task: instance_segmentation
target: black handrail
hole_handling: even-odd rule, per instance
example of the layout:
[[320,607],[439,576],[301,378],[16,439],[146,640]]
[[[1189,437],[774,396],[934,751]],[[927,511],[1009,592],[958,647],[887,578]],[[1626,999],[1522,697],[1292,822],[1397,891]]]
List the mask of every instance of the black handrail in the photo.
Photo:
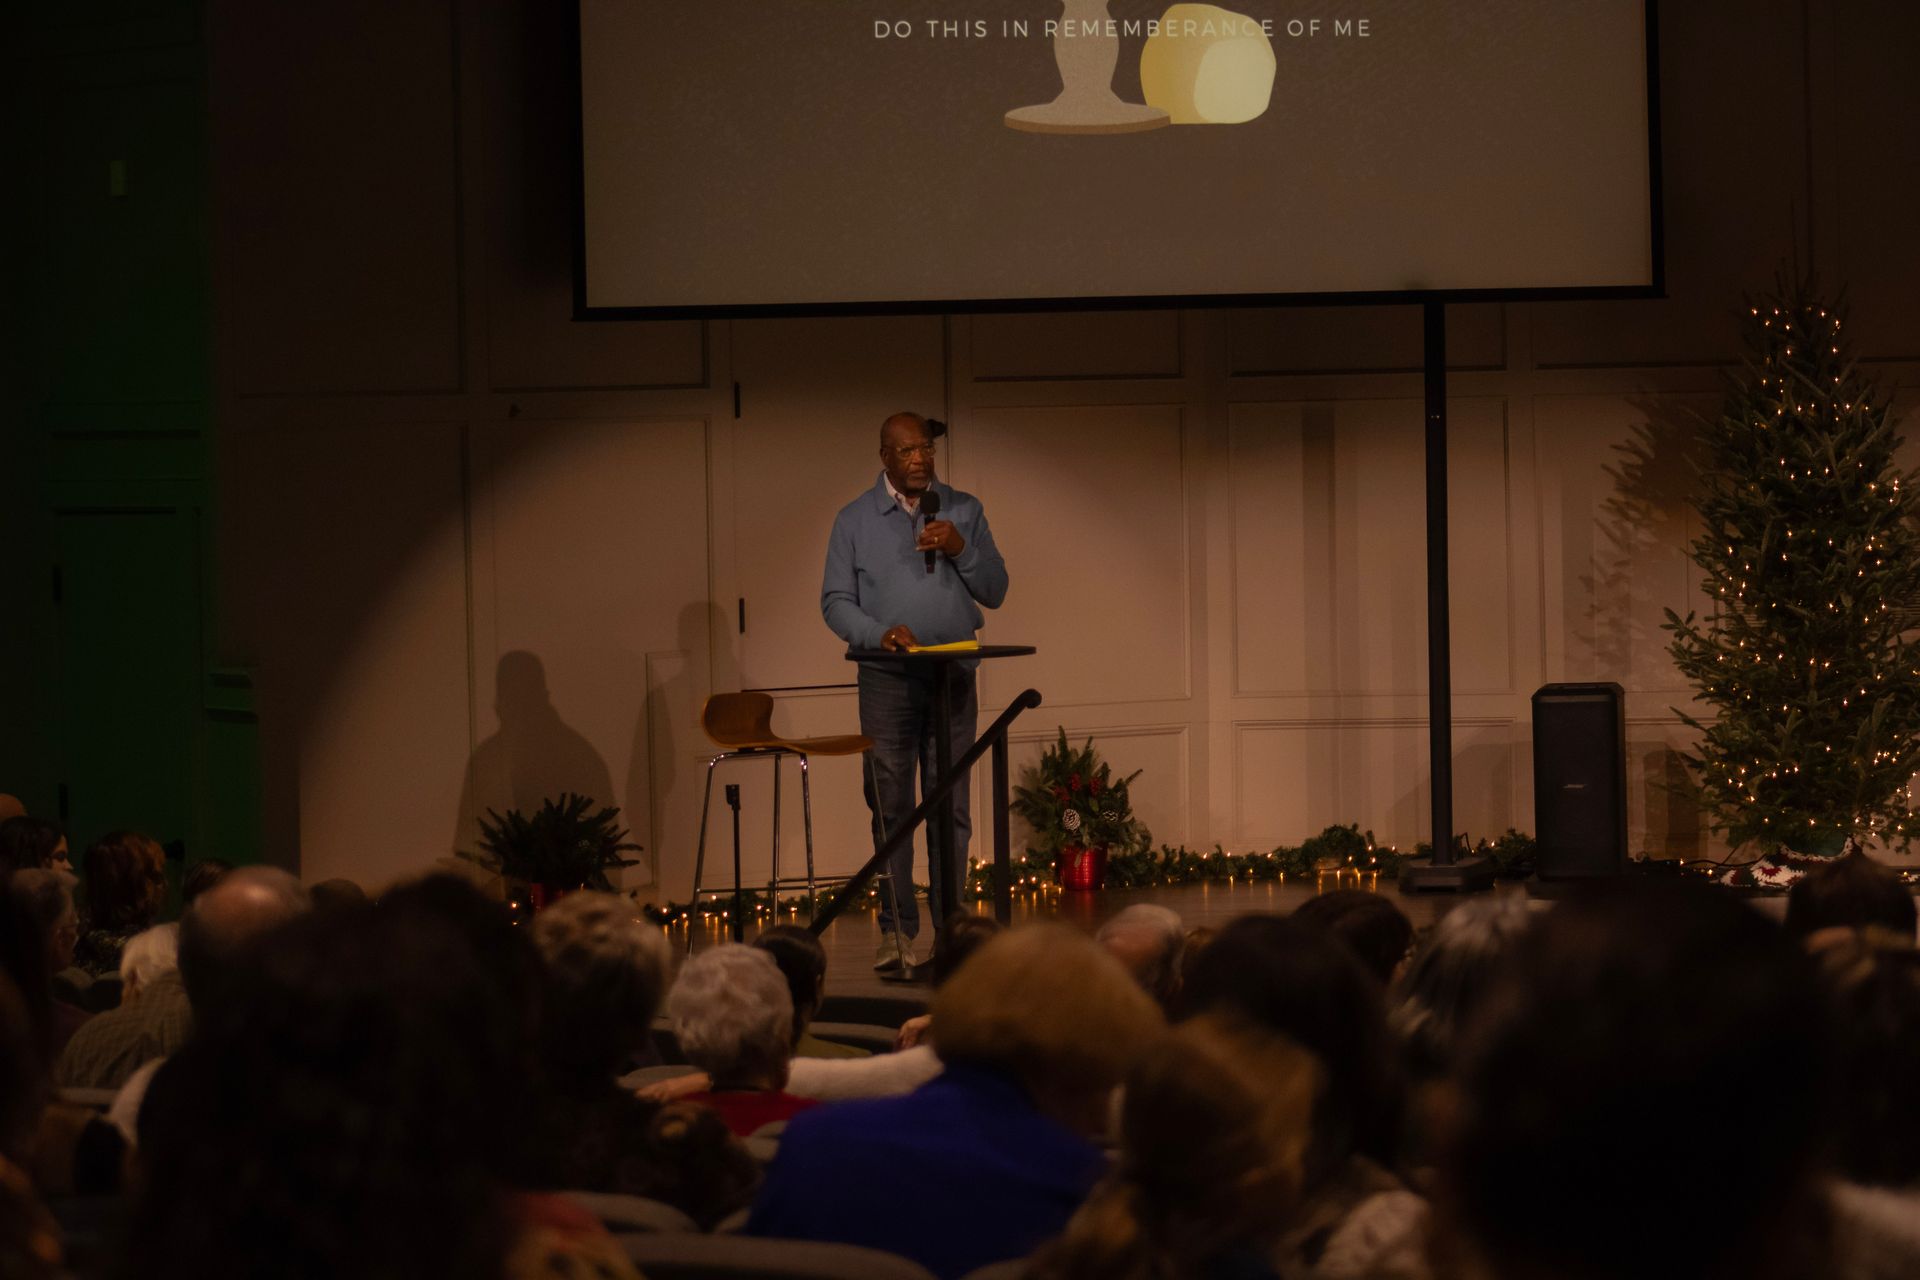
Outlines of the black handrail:
[[1005,922],[1010,914],[1011,872],[1007,836],[1005,773],[1006,734],[1013,720],[1023,711],[1041,705],[1041,694],[1030,687],[1017,696],[993,723],[952,766],[899,829],[892,832],[877,851],[843,886],[836,896],[816,912],[808,927],[817,935],[833,922],[868,884],[902,844],[911,840],[913,832],[945,801],[967,770],[990,748],[995,748],[994,824],[996,879],[996,913]]

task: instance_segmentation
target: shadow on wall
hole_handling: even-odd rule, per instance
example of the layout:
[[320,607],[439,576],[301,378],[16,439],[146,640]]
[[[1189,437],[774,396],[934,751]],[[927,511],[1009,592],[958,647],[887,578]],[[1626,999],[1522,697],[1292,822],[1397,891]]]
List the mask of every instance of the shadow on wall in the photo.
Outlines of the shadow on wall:
[[459,802],[454,839],[454,849],[467,852],[478,847],[481,820],[490,808],[501,813],[514,808],[530,814],[547,799],[569,792],[591,797],[601,806],[616,803],[608,765],[585,737],[565,723],[552,703],[542,659],[527,651],[511,651],[501,656],[496,669],[495,709],[500,728],[476,747],[467,764]]
[[[1615,679],[1632,690],[1684,684],[1667,657],[1668,636],[1654,621],[1667,606],[1684,615],[1695,599],[1692,563],[1686,551],[1693,529],[1690,502],[1709,423],[1693,407],[1659,400],[1641,400],[1634,404],[1646,416],[1614,450],[1615,458],[1604,469],[1614,488],[1599,510],[1594,572],[1582,579],[1590,601],[1587,636],[1596,679]],[[1641,800],[1635,856],[1703,857],[1707,850],[1707,833],[1697,805],[1688,797],[1686,767],[1671,743],[1655,742],[1629,748],[1638,754]],[[1658,559],[1677,555],[1682,557],[1685,591],[1678,600],[1648,598]]]
[[[699,691],[711,681],[704,673],[714,636],[722,634],[727,621],[719,606],[707,600],[683,604],[677,616],[676,649],[646,654],[646,699],[634,726],[627,795],[633,812],[631,824],[648,851],[642,856],[656,899],[665,901],[691,883],[694,853],[693,842],[706,770],[691,767],[718,750],[700,729]],[[640,797],[646,797],[646,812],[640,812]]]
[[1666,606],[1684,614],[1694,594],[1690,588],[1682,600],[1653,600],[1645,598],[1655,560],[1684,551],[1691,530],[1690,499],[1706,425],[1692,408],[1652,399],[1635,403],[1645,415],[1626,440],[1612,447],[1616,456],[1604,469],[1614,488],[1599,509],[1593,571],[1580,578],[1589,602],[1586,633],[1578,637],[1590,647],[1594,680],[1618,680],[1632,688],[1659,669],[1678,680],[1665,660],[1666,636],[1651,620]]
[[1640,758],[1644,799],[1644,849],[1631,851],[1649,856],[1700,859],[1707,853],[1707,832],[1703,814],[1688,792],[1689,775],[1680,755],[1670,744],[1648,744]]
[[[1456,725],[1452,756],[1454,835],[1464,834],[1470,843],[1497,837],[1510,826],[1529,827],[1515,793],[1516,756],[1526,756],[1530,778],[1530,756],[1512,740],[1515,726],[1475,726],[1468,730]],[[1431,790],[1424,766],[1417,780],[1394,795],[1383,814],[1367,805],[1356,806],[1378,815],[1370,819],[1356,811],[1351,817],[1329,813],[1329,820],[1336,823],[1359,821],[1382,843],[1410,851],[1419,842],[1431,839]],[[1423,761],[1426,757],[1425,725],[1420,726],[1418,750]],[[1298,832],[1285,839],[1296,844],[1314,832]],[[1531,790],[1527,790],[1526,809],[1531,809]]]

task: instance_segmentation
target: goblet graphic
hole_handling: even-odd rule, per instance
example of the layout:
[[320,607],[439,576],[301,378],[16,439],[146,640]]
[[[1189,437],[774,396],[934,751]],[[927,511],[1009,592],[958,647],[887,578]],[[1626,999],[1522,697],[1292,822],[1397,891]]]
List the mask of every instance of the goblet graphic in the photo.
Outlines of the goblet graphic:
[[[1168,113],[1156,107],[1122,101],[1110,88],[1121,48],[1119,36],[1106,30],[1109,0],[1063,0],[1062,24],[1052,44],[1063,87],[1053,102],[1010,110],[1005,117],[1006,126],[1018,130],[1043,133],[1087,134],[1136,132],[1160,128],[1169,123]],[[1094,34],[1084,34],[1084,23],[1091,23]]]

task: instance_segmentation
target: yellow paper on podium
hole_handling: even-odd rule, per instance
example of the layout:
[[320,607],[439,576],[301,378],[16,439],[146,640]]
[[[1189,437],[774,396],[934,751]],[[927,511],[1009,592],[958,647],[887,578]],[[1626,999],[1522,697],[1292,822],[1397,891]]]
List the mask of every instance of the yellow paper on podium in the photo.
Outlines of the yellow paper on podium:
[[906,653],[953,653],[977,651],[981,648],[978,640],[967,640],[935,645],[913,645],[907,647]]

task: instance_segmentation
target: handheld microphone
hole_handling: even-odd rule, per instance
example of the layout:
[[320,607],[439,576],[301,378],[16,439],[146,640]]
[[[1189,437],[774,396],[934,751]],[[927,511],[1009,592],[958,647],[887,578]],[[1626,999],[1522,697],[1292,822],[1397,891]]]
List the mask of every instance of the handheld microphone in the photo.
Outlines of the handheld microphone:
[[[941,501],[939,493],[930,486],[922,494],[920,500],[920,510],[929,522],[940,513]],[[925,571],[928,575],[935,573],[936,561],[936,550],[929,549],[924,552],[925,564]]]

